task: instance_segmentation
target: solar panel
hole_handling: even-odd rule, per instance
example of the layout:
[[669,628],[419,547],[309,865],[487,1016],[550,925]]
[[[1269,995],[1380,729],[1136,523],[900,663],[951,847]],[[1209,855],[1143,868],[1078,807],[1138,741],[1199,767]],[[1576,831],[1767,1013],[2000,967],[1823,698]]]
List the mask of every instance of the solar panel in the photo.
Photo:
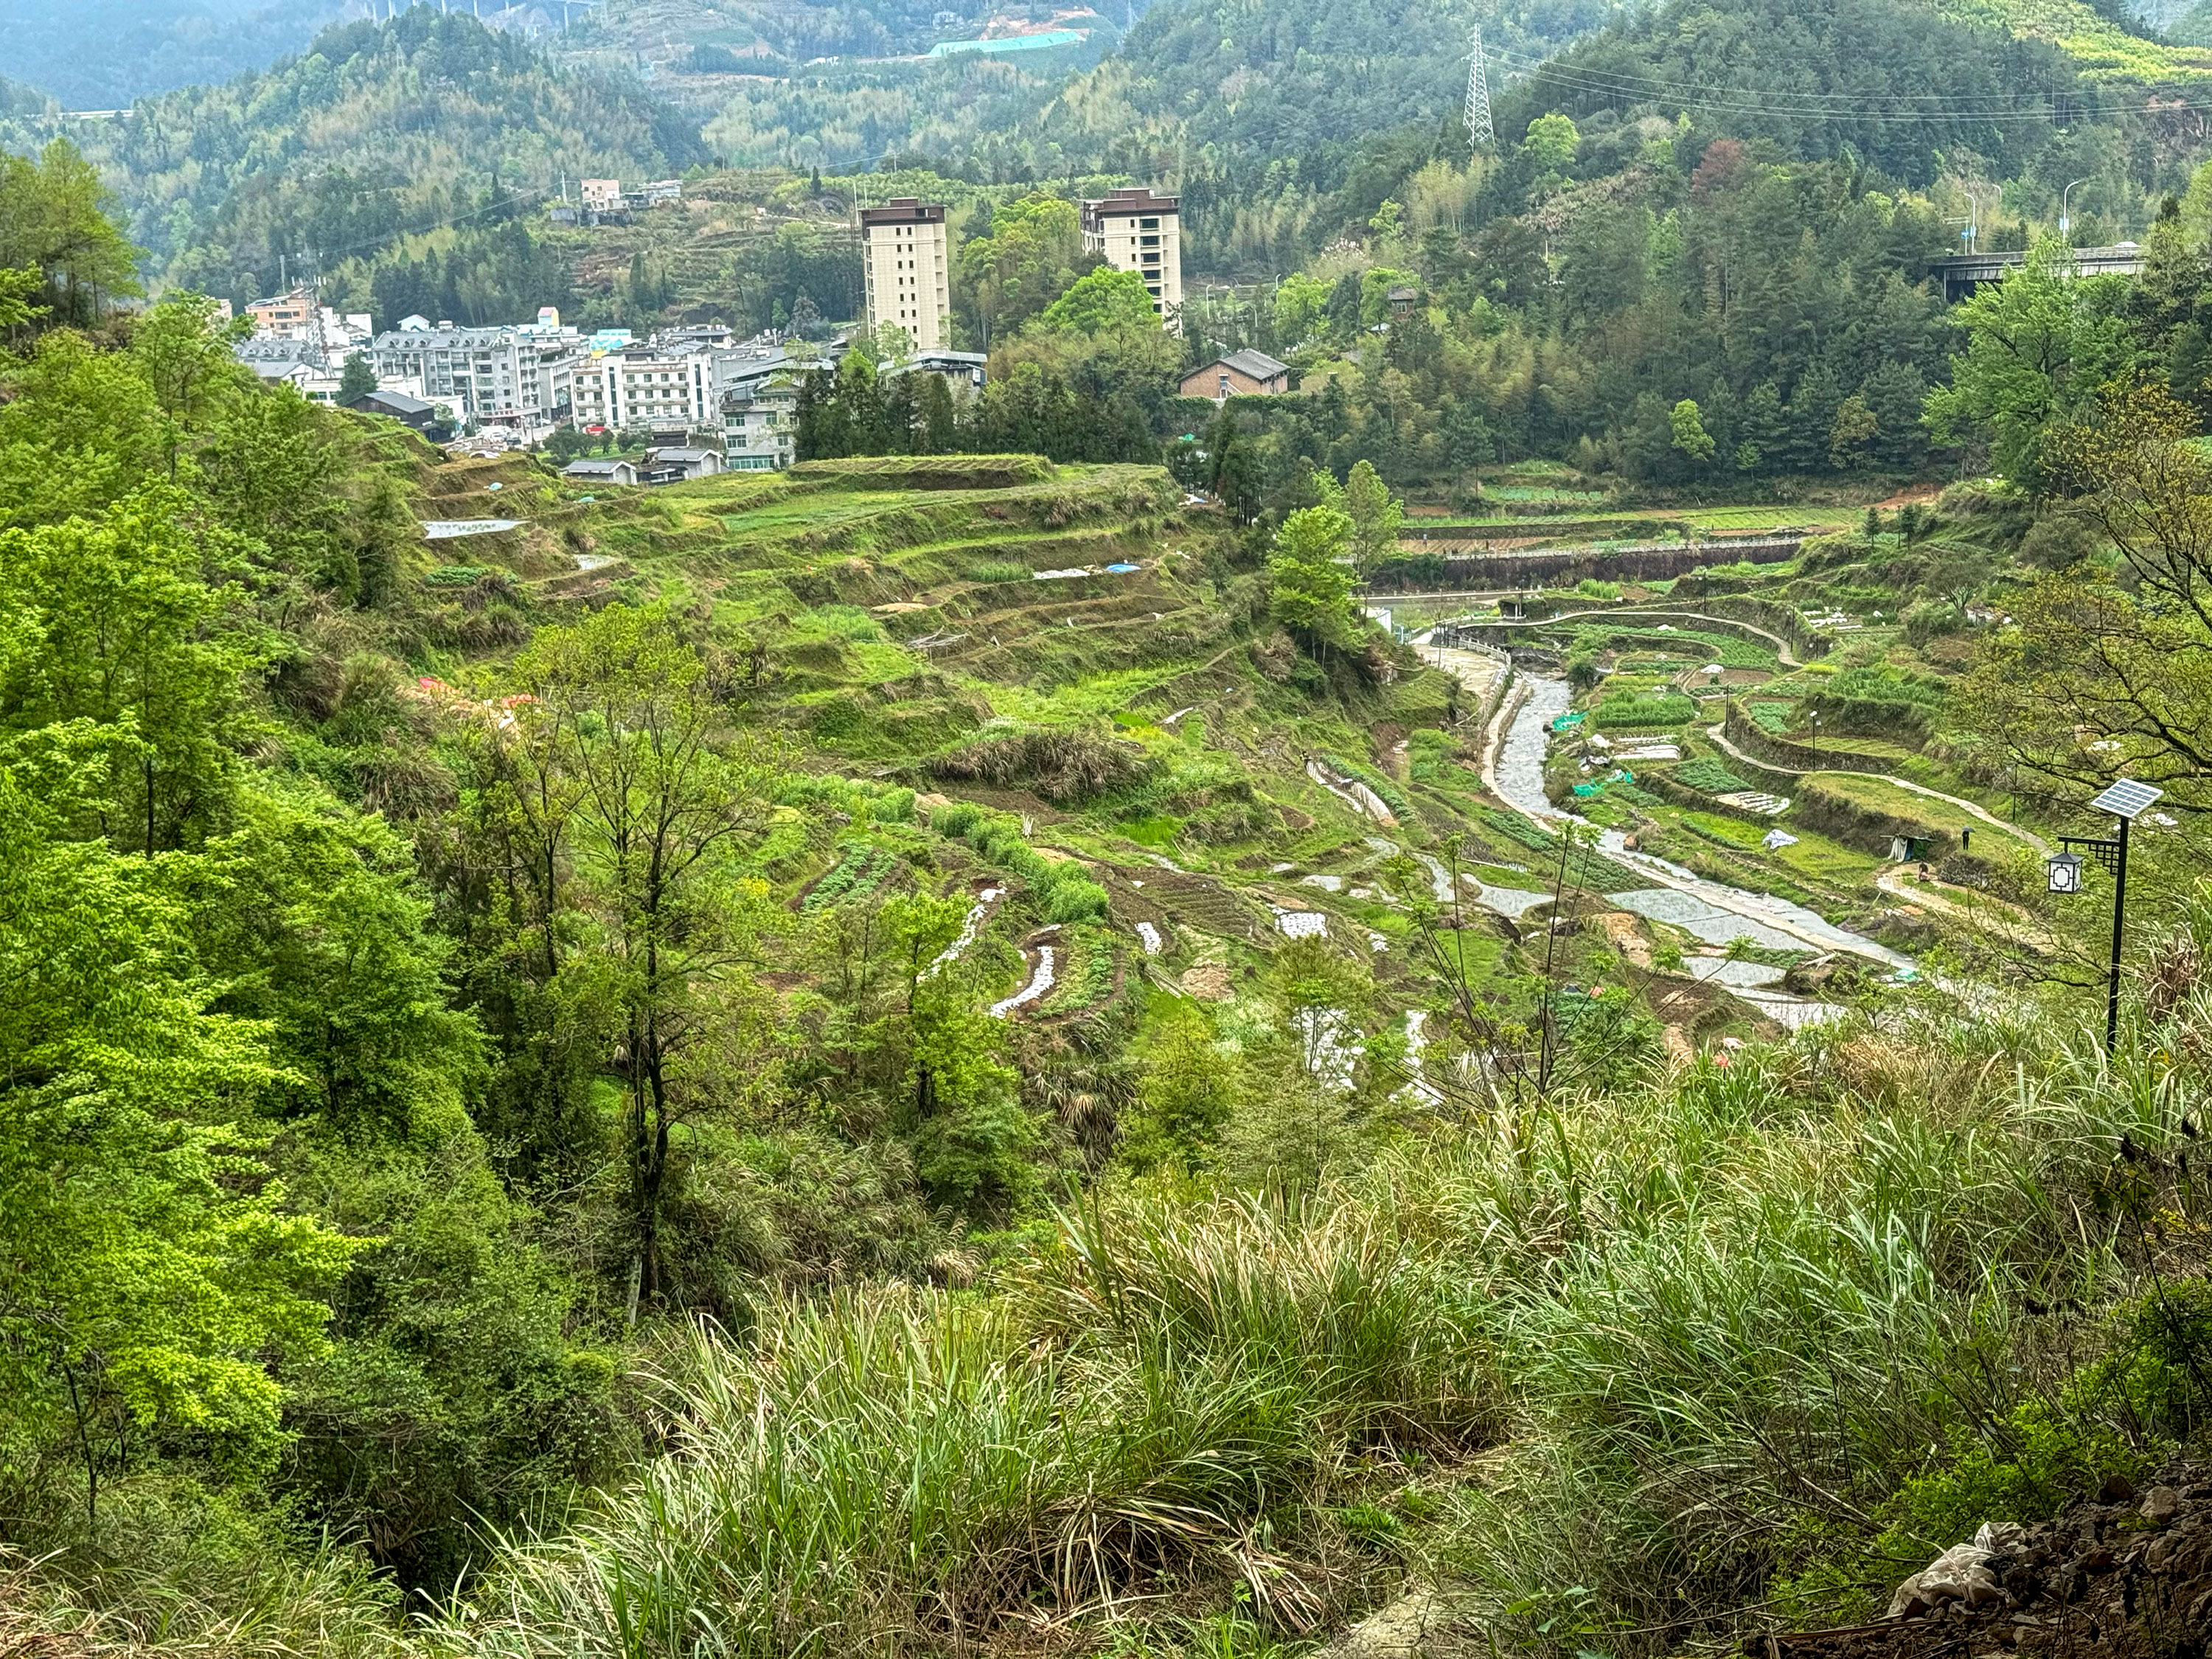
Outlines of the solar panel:
[[2132,819],[2162,796],[2163,790],[2135,781],[2124,779],[2116,781],[2090,803],[2091,808],[2110,812],[2120,817]]

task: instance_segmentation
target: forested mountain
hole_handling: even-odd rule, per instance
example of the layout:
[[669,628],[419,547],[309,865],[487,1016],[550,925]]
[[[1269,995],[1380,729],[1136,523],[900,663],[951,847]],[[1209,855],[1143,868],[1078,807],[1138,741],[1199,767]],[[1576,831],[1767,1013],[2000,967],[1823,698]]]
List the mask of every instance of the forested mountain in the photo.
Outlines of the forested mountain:
[[1069,88],[1041,113],[1038,126],[1063,152],[1146,177],[1173,169],[1267,167],[1295,161],[1303,175],[1332,185],[1344,150],[1362,138],[1404,125],[1448,120],[1461,111],[1472,27],[1480,17],[1490,46],[1540,57],[1617,15],[1616,0],[1522,0],[1492,9],[1378,0],[1347,5],[1298,0],[1261,6],[1223,0],[1156,6],[1132,30],[1115,58]]
[[1923,186],[1948,165],[1954,170],[1976,157],[1998,178],[2021,173],[2061,129],[2090,126],[2122,100],[2085,82],[2074,60],[2056,46],[1892,0],[1734,0],[1727,6],[1656,5],[1518,76],[1498,101],[1501,126],[1516,134],[1547,110],[1561,110],[1582,122],[1599,112],[1651,110],[1670,118],[1684,113],[1711,133],[1767,143],[1798,159],[1850,157],[1899,181]]
[[387,24],[356,23],[325,31],[305,55],[265,73],[145,100],[120,120],[88,125],[76,135],[120,195],[132,236],[148,251],[150,270],[167,281],[235,299],[274,287],[281,266],[296,271],[381,244],[407,229],[536,213],[563,175],[662,176],[698,155],[693,127],[627,76],[558,67],[529,43],[486,29],[469,17],[416,6]]
[[[1299,0],[1260,7],[1182,0],[1145,10],[1107,62],[1070,80],[1012,61],[975,66],[934,64],[908,72],[867,71],[740,88],[706,135],[718,155],[741,164],[773,161],[842,170],[887,153],[927,161],[957,176],[992,182],[1109,170],[1152,179],[1234,173],[1246,191],[1334,187],[1358,141],[1409,125],[1444,122],[1460,109],[1475,8],[1421,6],[1386,0],[1348,7]],[[1536,0],[1504,6],[1483,19],[1493,49],[1510,48],[1535,59],[1613,16],[1616,0]]]
[[340,15],[343,0],[307,0],[298,4],[270,3],[270,0],[74,0],[61,5],[45,0],[0,0],[0,68],[46,88],[72,109],[111,109],[126,106],[137,98],[264,69],[280,57],[304,47],[317,29]]

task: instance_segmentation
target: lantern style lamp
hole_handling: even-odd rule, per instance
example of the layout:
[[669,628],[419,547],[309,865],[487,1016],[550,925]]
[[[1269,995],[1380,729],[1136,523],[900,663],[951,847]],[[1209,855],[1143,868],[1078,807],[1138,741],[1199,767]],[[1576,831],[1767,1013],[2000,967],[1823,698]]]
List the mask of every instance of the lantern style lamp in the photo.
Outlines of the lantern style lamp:
[[2060,836],[2060,844],[2066,851],[2047,860],[2048,890],[2057,895],[2079,892],[2082,859],[2071,849],[2084,848],[2114,876],[2111,951],[2108,971],[2105,1052],[2111,1056],[2117,1043],[2121,962],[2124,941],[2125,885],[2131,822],[2163,795],[2158,787],[2124,778],[2115,781],[2088,804],[2092,810],[2111,813],[2117,820],[2117,835],[2110,838]]

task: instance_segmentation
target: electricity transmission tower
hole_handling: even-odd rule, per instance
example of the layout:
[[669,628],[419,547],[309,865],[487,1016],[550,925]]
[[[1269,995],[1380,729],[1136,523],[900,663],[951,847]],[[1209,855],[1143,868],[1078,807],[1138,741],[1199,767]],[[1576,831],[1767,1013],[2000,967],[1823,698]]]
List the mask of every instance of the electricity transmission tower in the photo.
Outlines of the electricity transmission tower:
[[1479,25],[1474,30],[1466,98],[1465,119],[1472,145],[1478,146],[1495,139],[1480,30]]

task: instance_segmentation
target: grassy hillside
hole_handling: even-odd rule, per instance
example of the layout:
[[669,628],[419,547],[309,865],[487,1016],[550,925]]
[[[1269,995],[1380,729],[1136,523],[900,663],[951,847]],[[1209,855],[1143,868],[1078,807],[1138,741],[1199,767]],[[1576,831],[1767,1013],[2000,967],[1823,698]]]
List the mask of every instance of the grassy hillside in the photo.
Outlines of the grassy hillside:
[[[2179,1152],[2210,1030],[2182,836],[2147,832],[2127,1041],[2107,1058],[2072,1036],[2098,915],[2044,894],[2025,833],[1936,849],[1925,885],[1863,845],[1893,819],[1951,836],[2003,802],[1960,720],[2025,522],[1974,487],[1810,540],[1787,561],[1638,580],[1602,547],[1513,618],[1462,600],[1447,612],[1516,653],[1425,654],[1324,599],[1342,568],[1296,555],[1328,507],[1255,527],[1149,465],[1055,465],[1021,453],[858,458],[651,489],[585,486],[524,455],[450,460],[394,425],[264,391],[179,301],[106,349],[50,331],[0,407],[21,527],[0,537],[0,945],[8,961],[0,1234],[11,1277],[0,1442],[4,1636],[132,1653],[787,1659],[943,1651],[1279,1659],[1382,1608],[1470,1651],[1628,1658],[1878,1613],[1898,1576],[1976,1528],[2150,1476],[2203,1431],[2203,1196]],[[1941,981],[1913,979],[1832,923],[1947,948]],[[1593,492],[1503,468],[1486,480],[1572,524]],[[1532,771],[1603,843],[1515,810]],[[159,423],[155,375],[196,362],[204,394]],[[208,1319],[137,1291],[151,1253]],[[1898,782],[1838,777],[1841,755],[1894,763]],[[420,520],[498,526],[425,540]]]
[[2113,13],[2079,0],[1942,0],[1942,9],[1961,18],[1991,21],[2019,38],[2048,40],[2063,49],[2092,79],[2141,84],[2197,83],[2212,73],[2212,56],[2182,21],[2161,41],[2145,24],[2116,21]]

